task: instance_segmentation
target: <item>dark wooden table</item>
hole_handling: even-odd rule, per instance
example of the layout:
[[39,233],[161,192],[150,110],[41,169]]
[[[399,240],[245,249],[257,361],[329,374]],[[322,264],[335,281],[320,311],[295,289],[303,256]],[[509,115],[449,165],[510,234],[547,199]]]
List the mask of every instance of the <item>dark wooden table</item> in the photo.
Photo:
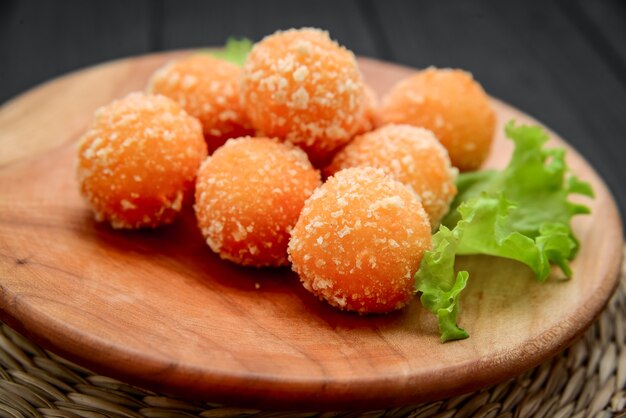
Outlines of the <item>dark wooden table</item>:
[[163,50],[221,45],[229,35],[244,36],[257,40],[279,28],[313,26],[328,29],[332,36],[358,54],[415,66],[459,67],[471,71],[489,93],[532,115],[560,134],[581,151],[608,183],[624,214],[626,207],[626,114],[626,3],[622,0],[592,1],[487,1],[483,2],[451,1],[327,1],[297,1],[291,0],[247,1],[239,0],[217,1],[111,0],[104,2],[74,0],[37,2],[33,0],[0,0],[0,103],[46,80],[82,67],[117,58]]

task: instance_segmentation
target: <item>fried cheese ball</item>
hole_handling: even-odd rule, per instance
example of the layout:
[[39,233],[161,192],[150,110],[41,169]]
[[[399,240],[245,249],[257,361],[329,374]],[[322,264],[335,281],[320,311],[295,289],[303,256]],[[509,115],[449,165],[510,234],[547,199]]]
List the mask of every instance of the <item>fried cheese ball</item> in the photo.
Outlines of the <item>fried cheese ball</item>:
[[245,111],[259,134],[284,139],[297,145],[305,150],[314,164],[328,156],[334,150],[348,142],[360,127],[363,110],[363,82],[353,53],[331,40],[327,32],[310,28],[304,28],[276,32],[256,44],[246,59],[243,72],[242,99]]
[[279,266],[287,264],[287,246],[291,229],[295,224],[305,201],[321,183],[319,172],[313,168],[305,153],[297,147],[270,139],[248,137],[229,140],[203,163],[198,173],[195,196],[195,209],[198,225],[210,248],[222,258],[244,265],[257,266]]
[[452,167],[446,150],[431,131],[409,125],[398,125],[390,124],[356,137],[353,141],[336,154],[333,161],[326,171],[327,176],[346,168],[362,166],[370,166],[380,168],[413,190],[418,196],[430,220],[432,228],[436,228],[447,211],[452,200],[456,194],[455,178],[458,170]]
[[241,68],[229,62],[215,58],[207,54],[194,54],[185,58],[172,62],[155,72],[148,85],[148,92],[165,95],[177,102],[191,115],[199,119],[202,124],[204,134],[210,154],[230,138],[255,134],[240,104],[240,86]]
[[321,299],[338,308],[363,313],[382,313],[400,309],[410,301],[414,293],[414,275],[418,269],[424,252],[430,249],[431,242],[430,225],[426,214],[416,196],[407,187],[385,174],[383,170],[370,167],[358,167],[343,170],[327,180],[306,202],[297,223],[292,231],[289,246],[289,252],[292,268],[299,276],[305,288]]
[[454,69],[437,69],[431,67],[399,82],[383,100],[381,115],[383,123],[409,124],[431,130],[447,149],[453,165],[463,171],[477,170],[487,157],[494,137],[496,118],[488,97],[479,83],[475,81],[470,73]]
[[180,211],[187,196],[191,198],[197,169],[208,153],[200,124],[196,119],[190,116],[175,102],[163,96],[134,93],[99,109],[93,122],[79,142],[77,174],[81,192],[93,209],[97,221],[107,221],[115,228],[130,228],[153,227],[172,222]]

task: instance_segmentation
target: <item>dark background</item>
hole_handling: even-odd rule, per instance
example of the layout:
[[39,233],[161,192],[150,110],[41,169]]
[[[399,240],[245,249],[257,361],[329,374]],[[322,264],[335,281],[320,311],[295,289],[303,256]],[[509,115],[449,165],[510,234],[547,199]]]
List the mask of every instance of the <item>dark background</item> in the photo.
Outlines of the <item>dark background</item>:
[[161,0],[65,1],[0,0],[0,103],[48,79],[82,67],[117,58],[163,50],[220,45],[231,35],[244,36],[256,40],[278,29],[305,26],[321,27],[330,31],[331,36],[358,54],[415,66],[459,67],[471,71],[490,94],[506,101],[538,119],[565,138],[584,155],[608,183],[625,214],[626,204],[626,114],[626,0],[590,1],[429,1],[297,1],[293,0],[269,1],[165,1]]

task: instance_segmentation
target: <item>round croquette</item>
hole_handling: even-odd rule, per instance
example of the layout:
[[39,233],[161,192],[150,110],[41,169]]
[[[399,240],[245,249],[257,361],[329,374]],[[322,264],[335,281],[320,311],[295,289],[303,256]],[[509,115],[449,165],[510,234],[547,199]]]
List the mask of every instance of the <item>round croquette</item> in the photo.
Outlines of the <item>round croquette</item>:
[[255,134],[240,105],[240,86],[241,68],[232,63],[215,58],[207,54],[194,54],[182,59],[172,62],[155,72],[148,85],[148,91],[169,97],[180,104],[190,115],[198,118],[202,125],[204,134],[210,154],[230,138]]
[[190,116],[175,102],[163,96],[133,93],[98,110],[92,123],[79,142],[77,174],[81,192],[93,209],[97,221],[107,221],[115,228],[130,228],[153,227],[172,222],[181,209],[186,196],[191,196],[197,169],[208,153],[200,124],[196,119]]
[[455,179],[458,170],[452,167],[447,152],[431,131],[407,125],[397,125],[391,124],[356,137],[353,141],[336,154],[332,163],[326,170],[326,175],[331,175],[340,170],[351,167],[368,166],[380,168],[413,190],[418,196],[430,220],[432,227],[436,228],[443,216],[447,213],[450,204],[456,193]]
[[323,300],[338,308],[363,313],[382,313],[402,308],[410,301],[414,293],[414,275],[418,269],[424,252],[430,248],[431,238],[428,218],[416,196],[404,185],[385,174],[383,170],[370,167],[359,167],[341,170],[319,187],[307,201],[291,234],[289,245],[289,254],[293,270],[298,273],[305,288]]
[[302,147],[314,163],[325,158],[340,146],[348,142],[361,126],[363,109],[363,83],[354,54],[331,40],[327,32],[316,29],[305,28],[276,32],[256,44],[246,59],[243,72],[242,99],[245,111],[259,134],[283,139]]
[[313,168],[304,152],[295,146],[266,138],[245,137],[229,140],[202,164],[197,177],[195,210],[199,227],[211,249],[222,258],[244,265],[259,266],[279,266],[287,264],[287,246],[291,229],[295,224],[305,201],[321,183],[319,172]]
[[478,82],[474,80],[471,74],[461,70],[428,68],[398,83],[383,100],[381,115],[383,123],[409,124],[431,130],[448,151],[452,164],[462,171],[469,171],[478,169],[487,157],[494,137],[496,118],[488,97]]

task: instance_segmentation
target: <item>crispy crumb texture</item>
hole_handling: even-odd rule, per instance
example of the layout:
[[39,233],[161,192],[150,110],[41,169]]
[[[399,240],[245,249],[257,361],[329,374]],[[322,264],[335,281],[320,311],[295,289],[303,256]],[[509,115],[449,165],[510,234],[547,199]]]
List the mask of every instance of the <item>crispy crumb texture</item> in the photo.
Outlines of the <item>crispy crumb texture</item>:
[[244,265],[259,266],[279,266],[287,264],[287,246],[290,231],[295,224],[305,201],[321,183],[319,172],[313,168],[305,153],[297,147],[266,138],[247,137],[229,140],[202,164],[197,177],[195,210],[199,226],[210,248],[222,258]]
[[240,88],[241,68],[232,63],[215,58],[207,54],[194,54],[185,58],[172,62],[155,72],[148,85],[148,92],[165,95],[178,103],[191,115],[199,119],[202,124],[204,135],[211,153],[220,146],[229,138],[252,135],[254,131],[240,104]]
[[329,176],[345,168],[363,166],[370,166],[380,168],[410,188],[416,193],[429,217],[432,227],[436,228],[443,217],[447,212],[456,192],[455,180],[458,170],[452,167],[447,152],[431,131],[409,125],[397,125],[391,124],[359,136],[336,154],[332,163],[326,171]]
[[206,157],[207,151],[199,122],[187,114],[178,104],[163,96],[133,93],[97,110],[93,123],[78,143],[77,175],[81,192],[94,210],[96,220],[109,222],[114,228],[130,228],[153,227],[173,222],[193,188],[195,174],[200,163]]
[[431,67],[397,83],[383,100],[381,111],[382,123],[409,124],[431,130],[447,149],[453,165],[463,171],[477,170],[487,157],[494,137],[496,118],[488,97],[478,82],[474,80],[471,74],[465,71],[453,69],[439,69]]
[[428,218],[421,204],[409,189],[380,170],[369,166],[342,170],[332,177],[308,199],[292,232],[289,244],[289,253],[293,270],[298,273],[305,288],[320,298],[339,308],[364,313],[379,313],[393,311],[406,305],[413,295],[413,276],[419,267],[423,252],[430,248],[431,238]]
[[316,29],[305,28],[276,32],[255,45],[244,64],[242,98],[245,110],[255,128],[264,135],[282,138],[303,148],[314,163],[327,157],[331,152],[347,142],[363,125],[364,101],[363,82],[353,53],[331,40],[327,32]]

